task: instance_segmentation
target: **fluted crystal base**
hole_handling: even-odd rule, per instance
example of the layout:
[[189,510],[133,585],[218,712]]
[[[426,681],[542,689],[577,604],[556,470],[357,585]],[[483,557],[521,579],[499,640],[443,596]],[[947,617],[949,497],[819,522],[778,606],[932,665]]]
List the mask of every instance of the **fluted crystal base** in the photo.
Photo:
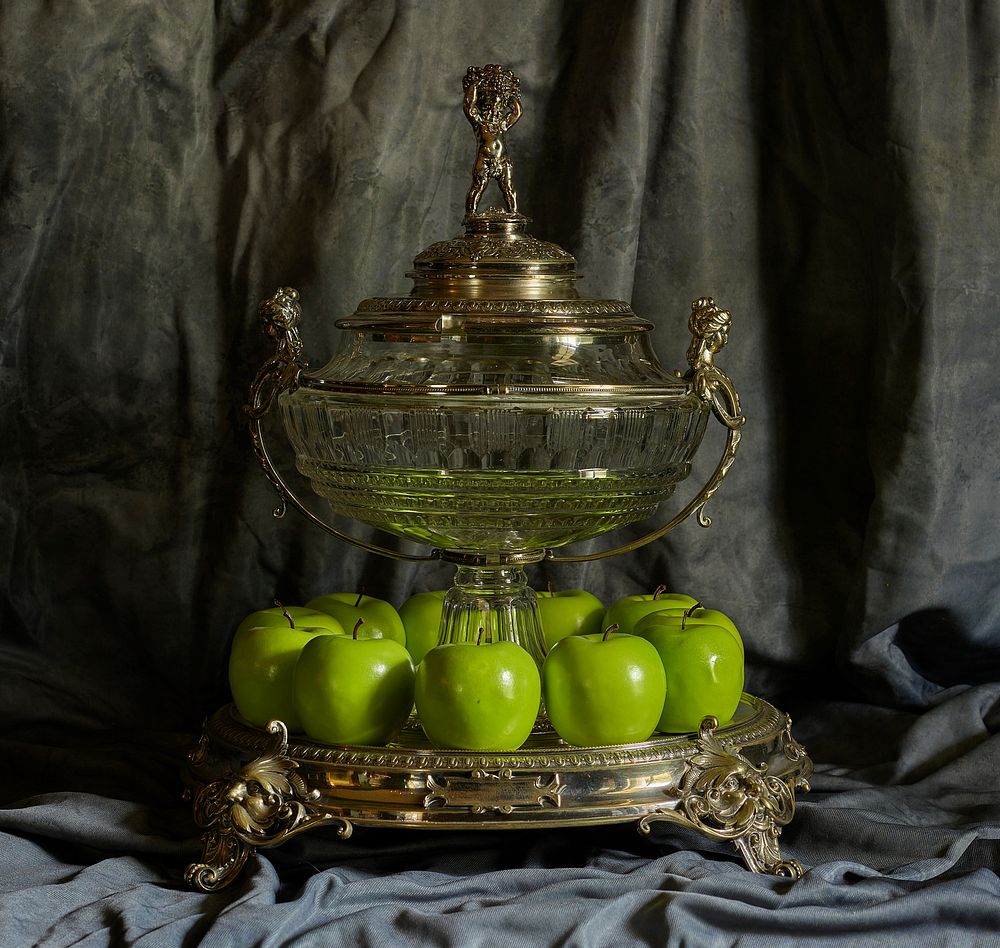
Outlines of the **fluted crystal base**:
[[459,566],[454,585],[445,596],[439,643],[512,641],[528,651],[540,667],[544,660],[546,649],[541,627],[535,593],[528,584],[524,570],[518,566]]

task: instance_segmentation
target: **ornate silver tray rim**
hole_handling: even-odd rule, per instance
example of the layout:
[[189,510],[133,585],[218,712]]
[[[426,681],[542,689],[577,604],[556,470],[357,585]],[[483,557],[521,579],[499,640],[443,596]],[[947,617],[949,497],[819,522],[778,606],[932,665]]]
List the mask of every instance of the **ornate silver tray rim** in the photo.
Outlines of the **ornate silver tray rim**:
[[206,892],[223,887],[236,876],[255,847],[275,845],[310,828],[329,825],[347,839],[356,825],[381,828],[489,830],[562,827],[635,822],[640,833],[649,834],[657,822],[671,822],[732,843],[752,871],[799,877],[803,870],[798,862],[782,858],[778,844],[781,828],[793,818],[796,790],[807,790],[812,763],[791,734],[791,719],[764,700],[744,694],[737,721],[720,728],[714,718],[706,718],[697,734],[664,736],[635,745],[581,748],[568,746],[544,726],[538,727],[523,750],[504,753],[475,753],[432,748],[415,726],[407,726],[394,745],[379,747],[326,745],[296,736],[291,742],[284,724],[274,720],[266,731],[243,722],[229,705],[208,719],[198,744],[190,754],[185,778],[194,799],[195,821],[205,830],[203,858],[187,868],[187,881]]

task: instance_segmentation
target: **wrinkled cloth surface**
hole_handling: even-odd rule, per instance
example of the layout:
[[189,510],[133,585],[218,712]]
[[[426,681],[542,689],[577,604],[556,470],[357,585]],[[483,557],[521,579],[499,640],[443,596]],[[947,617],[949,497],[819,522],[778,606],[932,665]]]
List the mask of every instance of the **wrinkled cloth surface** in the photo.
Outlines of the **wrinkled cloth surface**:
[[[51,4],[12,0],[0,10],[3,330],[0,337],[0,707],[5,775],[0,787],[0,928],[2,945],[207,944],[691,945],[1000,944],[1000,600],[998,316],[1000,312],[1000,6],[973,2],[722,3],[354,2]],[[225,665],[234,625],[254,608],[360,586],[399,605],[411,592],[448,586],[452,568],[379,560],[324,535],[298,516],[272,519],[275,496],[252,455],[241,410],[254,374],[269,354],[255,304],[283,284],[302,292],[305,352],[319,366],[337,345],[335,322],[368,296],[409,292],[404,273],[420,248],[458,233],[476,145],[461,109],[461,78],[469,64],[504,63],[520,75],[524,116],[508,138],[520,208],[533,219],[531,231],[576,255],[586,295],[624,299],[655,324],[655,349],[667,368],[683,366],[689,301],[709,294],[734,314],[729,343],[716,359],[737,385],[748,420],[735,466],[710,504],[711,530],[689,523],[634,554],[529,573],[533,584],[588,588],[606,602],[664,583],[730,613],[747,643],[747,689],[788,710],[817,770],[781,845],[808,870],[798,882],[749,874],[727,844],[660,826],[649,841],[629,827],[479,834],[360,830],[346,842],[317,831],[255,856],[233,887],[209,896],[186,889],[182,870],[201,851],[178,771],[204,717],[229,699]],[[692,495],[714,466],[723,435],[712,430],[675,502]],[[592,550],[640,536],[647,523],[581,547]]]

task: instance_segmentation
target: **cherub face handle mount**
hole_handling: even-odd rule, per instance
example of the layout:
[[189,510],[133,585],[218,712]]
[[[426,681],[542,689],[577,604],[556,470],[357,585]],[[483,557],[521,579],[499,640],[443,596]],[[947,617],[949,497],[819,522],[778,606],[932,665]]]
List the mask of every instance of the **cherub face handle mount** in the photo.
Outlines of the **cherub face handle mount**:
[[480,201],[490,180],[496,178],[510,214],[517,214],[517,199],[512,180],[512,163],[504,147],[503,136],[522,116],[518,76],[497,64],[489,64],[482,67],[470,66],[463,80],[464,96],[464,112],[475,132],[477,143],[477,151],[473,169],[473,180],[466,199],[466,220],[476,216]]

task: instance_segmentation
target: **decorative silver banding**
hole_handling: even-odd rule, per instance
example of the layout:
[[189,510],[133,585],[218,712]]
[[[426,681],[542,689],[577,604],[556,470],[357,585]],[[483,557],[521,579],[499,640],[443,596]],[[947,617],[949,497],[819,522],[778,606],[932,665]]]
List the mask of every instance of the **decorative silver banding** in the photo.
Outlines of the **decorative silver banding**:
[[[491,315],[501,314],[518,315],[529,315],[549,319],[553,317],[624,316],[637,316],[627,302],[616,300],[582,299],[560,300],[526,299],[429,298],[409,297],[375,297],[363,300],[357,307],[356,314],[375,313],[402,313],[423,312],[439,314],[445,312]],[[651,324],[642,320],[646,328]]]
[[352,316],[337,320],[335,324],[338,329],[391,334],[398,342],[400,334],[410,333],[414,337],[432,335],[503,335],[607,337],[615,335],[644,334],[654,329],[651,322],[636,315],[627,303],[611,300],[533,298],[527,299],[456,297],[447,294],[443,296],[423,296],[374,298],[363,301]]
[[407,397],[426,396],[448,396],[519,397],[602,396],[611,399],[629,398],[656,399],[694,399],[690,388],[685,382],[657,387],[646,385],[473,385],[382,383],[355,383],[322,379],[303,373],[299,378],[299,387],[337,393],[369,395],[395,395]]

